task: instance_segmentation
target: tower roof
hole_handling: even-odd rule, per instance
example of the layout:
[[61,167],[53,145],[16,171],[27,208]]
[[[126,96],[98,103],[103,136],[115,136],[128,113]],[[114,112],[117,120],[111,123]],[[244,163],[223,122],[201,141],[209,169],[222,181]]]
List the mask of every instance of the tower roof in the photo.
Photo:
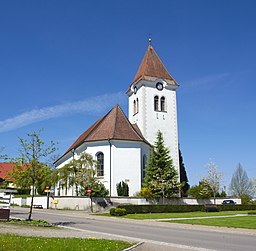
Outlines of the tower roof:
[[157,54],[151,44],[148,47],[146,52],[141,63],[137,72],[134,79],[133,79],[132,83],[138,82],[140,80],[151,80],[155,78],[160,78],[164,79],[168,84],[169,80],[173,81],[174,86],[175,85],[179,85],[178,84],[170,74]]
[[78,147],[84,142],[88,142],[106,140],[117,140],[138,141],[142,141],[149,144],[145,139],[137,126],[131,124],[120,107],[121,106],[117,105],[113,108],[105,115],[97,121],[82,134],[78,138],[69,148],[66,153],[73,149]]

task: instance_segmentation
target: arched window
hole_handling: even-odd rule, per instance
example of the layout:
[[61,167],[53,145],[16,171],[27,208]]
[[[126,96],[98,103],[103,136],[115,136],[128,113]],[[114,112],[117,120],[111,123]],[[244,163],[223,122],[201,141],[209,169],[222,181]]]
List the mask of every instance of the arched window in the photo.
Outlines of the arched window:
[[136,101],[134,99],[133,106],[133,114],[136,114],[137,109],[136,105]]
[[160,97],[156,96],[154,98],[154,111],[158,111],[159,109],[159,98]]
[[136,101],[137,105],[137,114],[139,111],[139,101],[137,97]]
[[100,151],[97,155],[97,159],[98,163],[97,168],[97,176],[104,176],[104,154],[101,152]]
[[161,111],[166,111],[165,97],[161,97],[160,103],[161,109]]

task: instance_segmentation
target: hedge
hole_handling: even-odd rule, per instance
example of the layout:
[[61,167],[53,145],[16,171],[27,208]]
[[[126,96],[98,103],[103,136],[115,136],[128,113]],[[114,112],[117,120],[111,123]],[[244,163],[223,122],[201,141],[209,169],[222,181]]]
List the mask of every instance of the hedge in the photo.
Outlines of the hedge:
[[122,204],[117,206],[118,208],[122,208],[126,209],[127,214],[146,213],[159,213],[178,212],[189,212],[200,211],[204,211],[205,209],[204,205],[122,205]]
[[[185,212],[205,211],[205,205],[122,205],[122,204],[117,206],[117,208],[122,208],[126,209],[127,214],[146,213],[169,213],[174,212],[172,213]],[[252,210],[256,210],[256,205],[217,205],[219,211],[233,211]]]
[[218,205],[219,210],[222,211],[237,211],[252,210],[256,210],[256,205],[246,205],[242,204],[237,205],[231,204],[233,205]]

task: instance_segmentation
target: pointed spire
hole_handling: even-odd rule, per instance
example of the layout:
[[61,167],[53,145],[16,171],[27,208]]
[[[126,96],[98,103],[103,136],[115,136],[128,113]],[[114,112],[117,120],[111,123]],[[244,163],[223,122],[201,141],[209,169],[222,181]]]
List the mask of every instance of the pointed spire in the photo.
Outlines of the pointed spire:
[[151,44],[153,38],[149,37],[148,42],[149,40],[149,45],[142,61],[132,83],[136,82],[140,80],[154,80],[158,78],[162,78],[162,79],[166,80],[167,83],[170,83],[178,86],[178,83],[172,77],[167,70]]

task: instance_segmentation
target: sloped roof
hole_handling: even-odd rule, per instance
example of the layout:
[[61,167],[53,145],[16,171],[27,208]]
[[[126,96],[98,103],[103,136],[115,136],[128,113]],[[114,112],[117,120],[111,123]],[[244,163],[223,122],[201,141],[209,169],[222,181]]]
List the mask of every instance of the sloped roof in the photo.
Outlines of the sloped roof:
[[178,85],[178,84],[170,74],[164,65],[152,46],[153,45],[149,45],[141,63],[135,76],[132,82],[133,83],[137,82],[140,80],[147,80],[152,78],[161,78],[165,80],[169,80],[174,81],[174,85]]
[[138,141],[142,141],[149,144],[145,139],[137,126],[131,124],[120,107],[121,106],[117,105],[113,108],[105,115],[97,121],[82,134],[78,138],[69,148],[66,153],[73,149],[78,147],[84,142],[88,142],[106,140],[113,140],[111,139],[117,140]]
[[0,178],[3,179],[8,179],[9,176],[8,173],[12,173],[14,167],[15,169],[16,165],[15,163],[0,163]]

